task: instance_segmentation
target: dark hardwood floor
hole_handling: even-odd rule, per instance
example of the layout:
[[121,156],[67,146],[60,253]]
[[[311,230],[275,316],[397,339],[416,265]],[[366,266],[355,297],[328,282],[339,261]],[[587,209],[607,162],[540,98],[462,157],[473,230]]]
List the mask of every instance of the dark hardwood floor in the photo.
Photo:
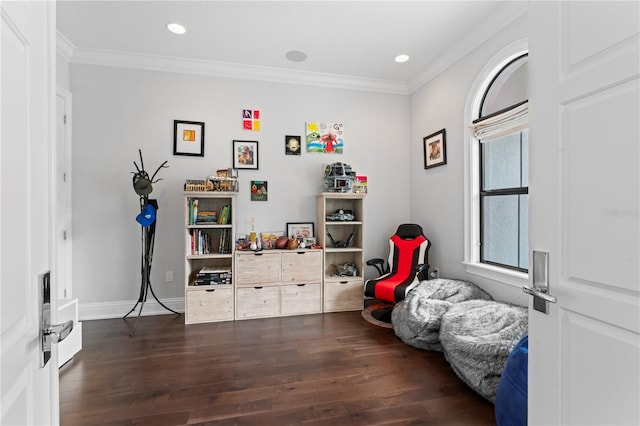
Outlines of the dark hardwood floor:
[[62,425],[290,425],[495,425],[494,406],[469,389],[450,369],[441,353],[417,350],[401,342],[390,329],[374,326],[362,319],[360,311],[192,325],[184,325],[184,316],[169,315],[139,318],[133,337],[129,337],[129,324],[121,319],[83,321],[83,350],[60,370],[61,421]]

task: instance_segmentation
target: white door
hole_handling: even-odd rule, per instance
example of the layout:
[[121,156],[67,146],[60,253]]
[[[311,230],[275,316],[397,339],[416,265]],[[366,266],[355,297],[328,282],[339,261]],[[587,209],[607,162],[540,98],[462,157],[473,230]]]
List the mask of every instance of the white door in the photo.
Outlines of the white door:
[[557,298],[557,304],[548,304],[549,314],[529,309],[529,425],[640,425],[640,111],[640,2],[533,2],[529,4],[530,91],[530,249],[549,253],[549,294]]
[[54,132],[55,84],[55,2],[0,1],[0,242],[0,425],[19,425],[54,424],[58,422],[58,370],[55,355],[45,368],[40,368],[38,281],[39,276],[51,268],[52,239],[51,235],[52,221],[50,173]]

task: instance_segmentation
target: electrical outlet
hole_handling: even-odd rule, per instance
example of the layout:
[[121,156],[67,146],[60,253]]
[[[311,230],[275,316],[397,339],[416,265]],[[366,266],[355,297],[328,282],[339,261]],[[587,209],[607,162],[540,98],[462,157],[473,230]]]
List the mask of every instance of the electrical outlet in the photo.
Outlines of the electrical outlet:
[[168,282],[169,283],[174,281],[173,271],[167,271],[166,274],[166,282]]
[[431,267],[431,271],[429,274],[431,279],[436,279],[440,277],[440,272],[438,267],[433,267],[432,269]]

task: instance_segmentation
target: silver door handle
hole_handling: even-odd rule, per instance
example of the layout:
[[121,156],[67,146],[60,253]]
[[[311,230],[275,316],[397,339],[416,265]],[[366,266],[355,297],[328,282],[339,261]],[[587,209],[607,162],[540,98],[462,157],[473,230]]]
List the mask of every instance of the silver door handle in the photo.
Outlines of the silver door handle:
[[57,343],[62,341],[70,334],[73,329],[73,320],[69,320],[64,323],[50,326],[49,328],[44,330],[43,334],[46,336],[56,336],[56,339],[51,339],[51,343]]
[[523,291],[528,294],[534,296],[533,301],[533,309],[543,313],[548,314],[548,307],[547,302],[556,303],[557,301],[556,297],[549,295],[549,252],[535,251],[534,249],[533,254],[532,286],[523,286]]
[[554,296],[552,296],[527,286],[523,286],[522,288],[524,292],[531,295],[542,299],[548,302],[555,303],[557,303],[557,298]]

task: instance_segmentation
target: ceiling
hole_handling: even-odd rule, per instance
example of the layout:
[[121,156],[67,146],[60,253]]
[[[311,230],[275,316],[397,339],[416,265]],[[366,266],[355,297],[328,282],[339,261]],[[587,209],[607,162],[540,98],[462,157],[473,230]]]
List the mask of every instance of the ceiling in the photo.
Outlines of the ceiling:
[[[453,46],[471,38],[488,16],[494,14],[503,1],[192,1],[92,1],[58,0],[57,5],[57,29],[69,41],[75,52],[108,53],[124,53],[147,57],[177,58],[209,64],[267,68],[271,71],[283,71],[407,83],[423,73]],[[292,62],[284,56],[290,50],[304,51],[308,56],[304,62]],[[183,35],[172,34],[165,27],[170,22],[182,23],[188,31]],[[393,58],[402,52],[412,57],[407,63],[396,63]]]

